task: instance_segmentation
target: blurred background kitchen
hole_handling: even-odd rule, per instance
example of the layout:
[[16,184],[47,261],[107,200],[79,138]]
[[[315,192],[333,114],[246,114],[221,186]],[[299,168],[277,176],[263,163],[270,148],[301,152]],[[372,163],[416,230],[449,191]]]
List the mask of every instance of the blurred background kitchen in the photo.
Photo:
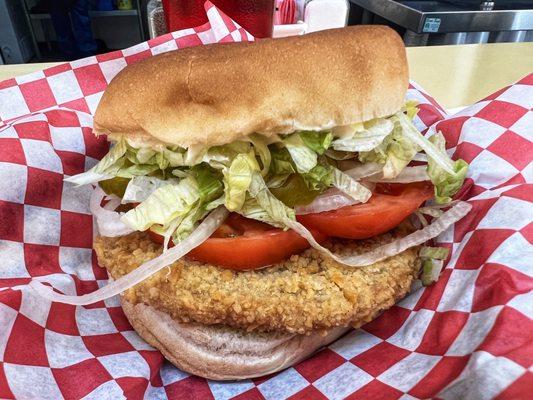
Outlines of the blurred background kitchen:
[[[427,46],[503,42],[533,42],[533,0],[418,0],[414,1],[370,0],[212,0],[213,3],[258,37],[295,35],[339,26],[362,24],[383,24],[391,26],[401,34],[407,46]],[[166,32],[191,27],[206,22],[203,1],[182,0],[0,0],[0,64],[7,64],[71,60],[116,49],[122,49]]]

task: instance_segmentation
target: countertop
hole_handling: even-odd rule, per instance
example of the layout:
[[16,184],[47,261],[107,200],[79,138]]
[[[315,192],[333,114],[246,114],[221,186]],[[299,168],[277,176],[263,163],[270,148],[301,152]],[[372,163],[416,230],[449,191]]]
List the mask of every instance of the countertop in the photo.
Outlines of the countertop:
[[[533,43],[504,43],[419,47],[408,47],[407,52],[411,78],[418,83],[441,104],[448,109],[467,106],[503,87],[516,81],[530,73],[533,73]],[[35,64],[7,65],[0,65],[0,81],[46,68],[58,63],[37,63]]]

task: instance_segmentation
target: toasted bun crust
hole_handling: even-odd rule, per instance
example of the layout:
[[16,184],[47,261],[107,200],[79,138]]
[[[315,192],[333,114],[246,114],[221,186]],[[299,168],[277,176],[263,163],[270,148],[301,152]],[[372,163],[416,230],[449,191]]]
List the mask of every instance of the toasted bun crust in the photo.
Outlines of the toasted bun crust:
[[126,316],[138,334],[151,345],[159,350],[170,362],[183,371],[209,379],[220,380],[230,380],[251,378],[266,375],[289,367],[304,359],[320,348],[330,343],[346,332],[350,328],[335,328],[324,334],[318,333],[303,335],[280,333],[253,333],[222,326],[207,326],[199,324],[186,324],[175,321],[167,314],[161,312],[150,306],[142,304],[133,305],[122,298],[122,306]]
[[401,108],[408,85],[408,71],[404,45],[394,30],[383,26],[353,26],[286,38],[193,47],[158,55],[126,67],[112,81],[103,95],[95,115],[94,126],[95,133],[150,139],[181,146],[225,144],[257,132],[266,136],[290,133],[296,130],[323,130],[335,126],[351,124],[393,114]]

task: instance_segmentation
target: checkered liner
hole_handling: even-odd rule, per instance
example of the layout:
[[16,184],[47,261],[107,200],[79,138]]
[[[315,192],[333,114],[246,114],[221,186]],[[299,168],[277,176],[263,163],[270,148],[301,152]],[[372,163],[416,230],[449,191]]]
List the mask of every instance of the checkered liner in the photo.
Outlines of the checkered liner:
[[452,249],[452,256],[436,285],[418,290],[360,330],[354,330],[308,360],[274,376],[234,383],[213,382],[186,374],[164,361],[163,356],[141,340],[129,325],[116,298],[82,308],[45,301],[25,286],[31,278],[49,282],[66,294],[85,294],[107,284],[107,272],[98,266],[91,248],[93,235],[91,215],[88,208],[90,188],[63,184],[63,177],[85,171],[108,151],[106,139],[97,139],[91,134],[92,114],[106,85],[123,66],[158,53],[204,43],[254,39],[210,4],[205,3],[210,22],[202,27],[168,34],[126,50],[84,59],[0,83],[0,118],[5,124],[0,133],[0,399],[99,399],[110,398],[285,399],[363,398],[524,399],[531,394],[533,354],[533,278],[532,252],[533,226],[532,190],[533,74],[452,117],[413,83],[407,94],[422,104],[417,123],[421,129],[442,130],[454,155],[466,159],[471,165],[469,177],[460,197],[472,203],[474,210],[438,240]]

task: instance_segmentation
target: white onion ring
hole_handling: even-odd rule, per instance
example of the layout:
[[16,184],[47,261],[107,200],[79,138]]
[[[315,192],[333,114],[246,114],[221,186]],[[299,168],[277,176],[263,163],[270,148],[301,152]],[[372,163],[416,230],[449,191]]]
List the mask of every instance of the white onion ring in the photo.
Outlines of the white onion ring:
[[300,215],[311,214],[329,211],[360,203],[336,188],[331,188],[315,198],[310,204],[303,206],[296,206],[295,211],[296,215]]
[[68,304],[77,305],[86,305],[105,300],[118,294],[134,286],[160,270],[173,263],[201,244],[211,236],[218,227],[222,224],[229,213],[222,205],[208,215],[198,227],[186,238],[178,244],[155,258],[146,262],[126,275],[91,293],[80,296],[74,296],[61,294],[53,291],[51,287],[47,286],[36,280],[32,280],[29,284],[39,295],[52,301]]
[[[135,232],[120,220],[122,213],[121,213],[107,209],[107,205],[103,207],[101,205],[101,201],[106,195],[104,191],[98,186],[96,187],[91,195],[90,202],[90,209],[96,220],[98,231],[101,236],[112,237],[123,236],[133,232]],[[111,198],[110,202],[114,202],[115,200]]]
[[353,256],[341,257],[334,254],[329,250],[320,245],[314,238],[309,230],[296,221],[288,219],[284,221],[286,225],[308,240],[313,247],[338,262],[347,266],[356,267],[367,266],[398,254],[414,246],[420,245],[444,232],[450,226],[462,218],[472,209],[472,205],[466,202],[461,201],[427,226],[404,237],[378,247],[368,252]]
[[425,162],[427,163],[428,161],[427,155],[422,153],[417,153],[413,156],[412,161]]
[[[350,196],[335,188],[331,188],[315,198],[309,205],[295,207],[295,211],[297,215],[325,212],[360,203],[361,202],[355,200]],[[382,166],[376,163],[368,163],[359,165],[343,172],[347,175],[356,180],[359,180],[366,177],[374,175],[378,172],[382,172]],[[359,182],[371,190],[373,190],[374,184]]]
[[359,180],[366,177],[374,175],[383,171],[383,166],[377,163],[367,163],[365,164],[361,164],[359,165],[344,171],[343,172],[351,177],[356,180]]
[[383,177],[382,173],[375,174],[368,177],[367,180],[372,182],[395,183],[408,183],[425,181],[429,181],[431,179],[427,173],[427,167],[423,165],[419,166],[405,167],[396,177],[388,179],[384,178]]
[[110,195],[112,196],[106,196],[105,199],[109,201],[102,207],[107,210],[114,211],[121,203],[121,199],[118,197],[114,195]]

